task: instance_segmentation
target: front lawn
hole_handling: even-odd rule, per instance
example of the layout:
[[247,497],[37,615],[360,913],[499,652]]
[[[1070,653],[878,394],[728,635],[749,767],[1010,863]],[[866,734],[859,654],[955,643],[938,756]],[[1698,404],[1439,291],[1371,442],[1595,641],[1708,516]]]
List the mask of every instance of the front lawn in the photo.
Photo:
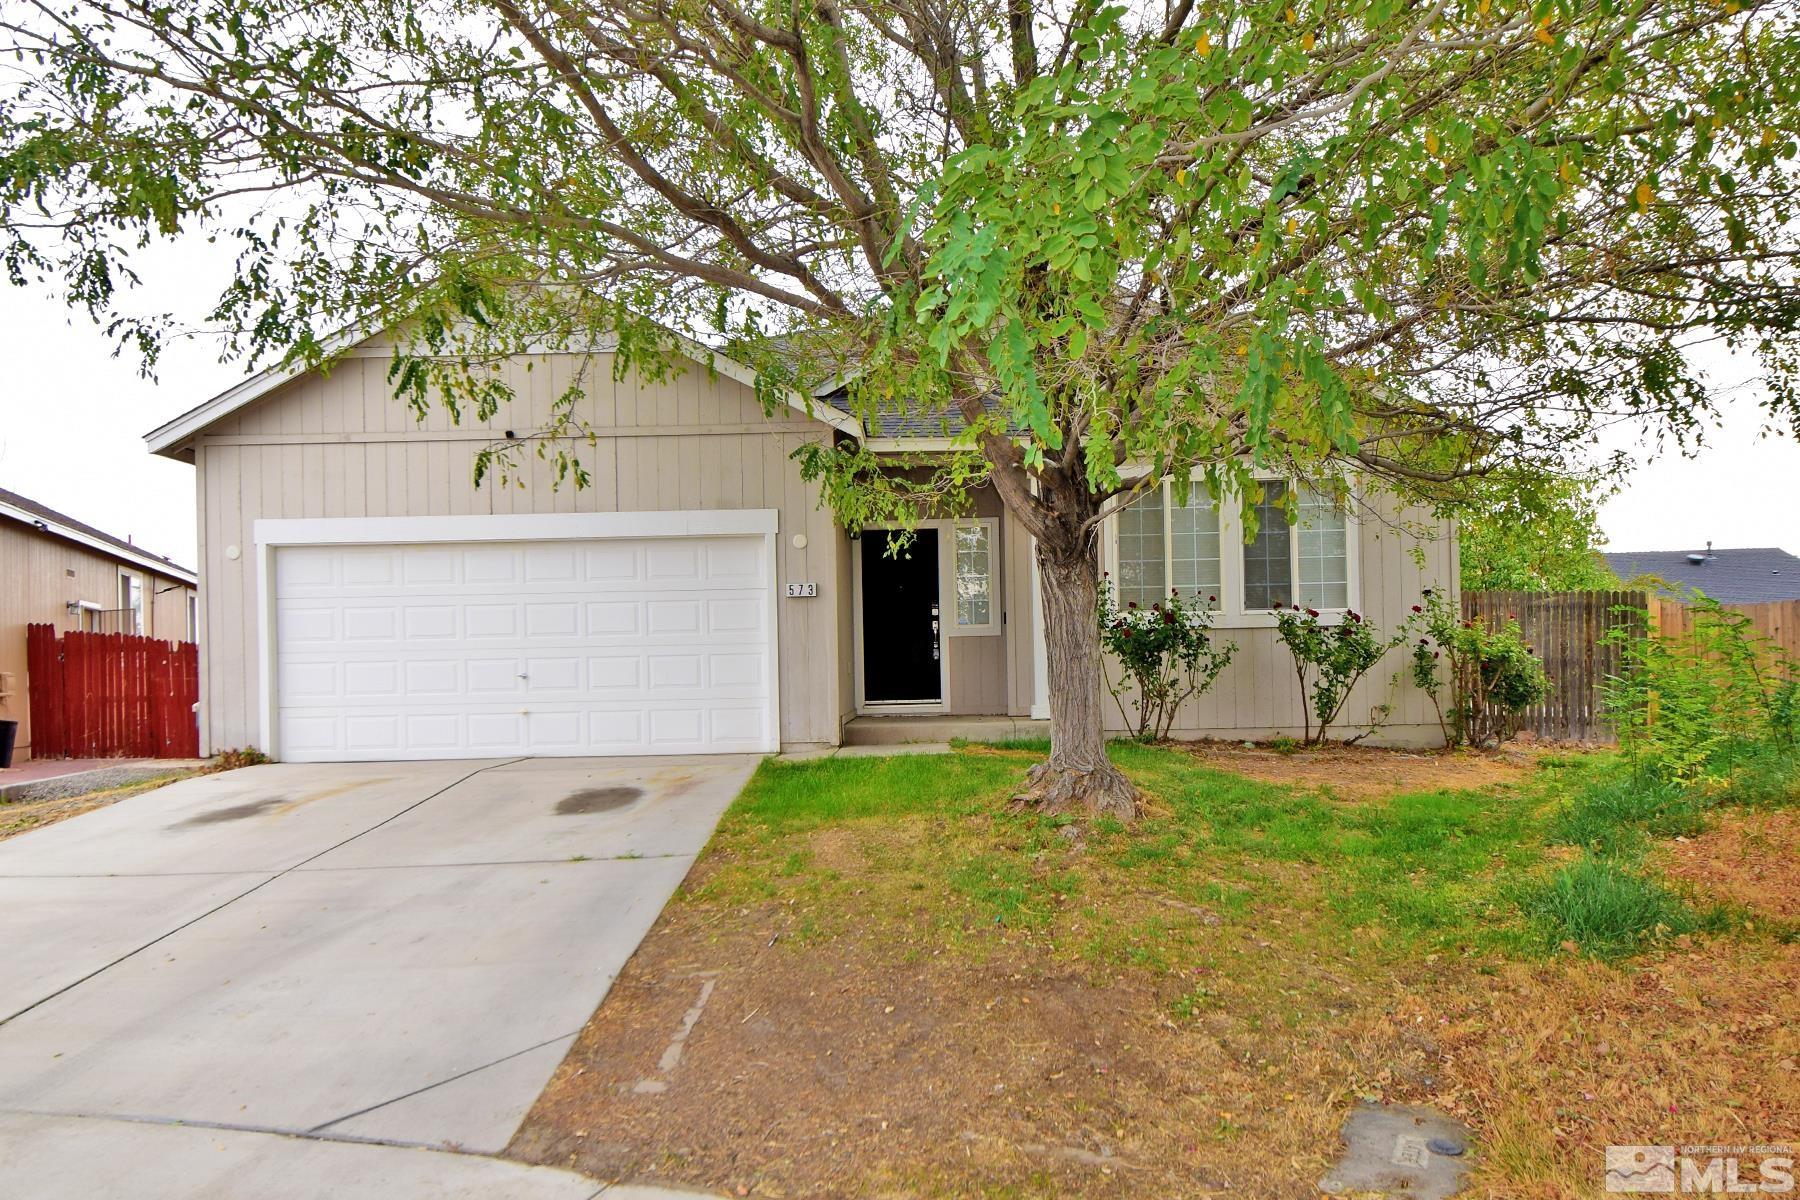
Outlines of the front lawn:
[[[1072,824],[1006,811],[1005,796],[1041,748],[964,747],[951,754],[764,764],[528,1119],[512,1152],[608,1177],[686,1182],[749,1195],[992,1196],[1310,1196],[1336,1150],[1338,1128],[1358,1096],[1432,1103],[1471,1122],[1479,1141],[1475,1194],[1580,1197],[1597,1192],[1604,1144],[1778,1140],[1800,1128],[1800,1092],[1794,1085],[1800,956],[1792,911],[1758,910],[1746,835],[1793,855],[1792,786],[1758,805],[1753,836],[1698,810],[1674,843],[1662,808],[1605,799],[1619,772],[1609,755],[1508,759],[1333,750],[1321,754],[1120,745],[1115,756],[1152,799],[1139,826]],[[1710,872],[1706,840],[1723,839]]]

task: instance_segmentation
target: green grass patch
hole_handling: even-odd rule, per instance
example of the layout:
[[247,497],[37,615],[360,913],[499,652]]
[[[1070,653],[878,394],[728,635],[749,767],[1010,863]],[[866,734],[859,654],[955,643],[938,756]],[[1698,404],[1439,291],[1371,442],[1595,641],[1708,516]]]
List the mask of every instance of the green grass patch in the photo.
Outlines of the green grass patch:
[[1658,780],[1621,767],[1588,780],[1554,817],[1547,835],[1553,843],[1585,847],[1602,855],[1635,857],[1646,844],[1646,836],[1690,836],[1701,831],[1709,801],[1700,793],[1672,782]]
[[1030,863],[1018,857],[1000,854],[983,854],[955,863],[948,872],[947,882],[954,891],[972,901],[980,913],[997,923],[1015,927],[1038,928],[1047,924],[1060,904],[1077,894],[1080,888],[1080,878],[1073,870],[1041,874],[1033,870]]
[[855,820],[925,814],[961,814],[990,811],[996,791],[1016,781],[1022,770],[1020,762],[989,754],[932,754],[857,758],[832,758],[790,762],[765,760],[726,816],[728,830],[737,832],[758,825],[765,833],[779,835]]
[[1667,888],[1614,858],[1588,857],[1563,869],[1546,882],[1529,890],[1523,898],[1524,908],[1540,923],[1546,949],[1571,944],[1582,952],[1604,960],[1623,957],[1669,937],[1694,931],[1702,924],[1693,912]]
[[1757,808],[1788,807],[1800,802],[1800,747],[1778,742],[1762,742],[1731,746],[1720,752],[1712,765],[1712,771],[1725,779],[1718,798],[1721,803]]
[[[1266,973],[1266,948],[1388,967],[1435,952],[1497,957],[1536,956],[1568,943],[1599,958],[1630,954],[1667,936],[1724,925],[1709,912],[1695,912],[1642,868],[1650,838],[1696,833],[1709,807],[1722,803],[1786,803],[1797,775],[1793,753],[1747,752],[1707,789],[1646,783],[1610,753],[1552,757],[1521,783],[1473,790],[1439,789],[1352,800],[1316,790],[1259,782],[1202,765],[1182,749],[1117,741],[1110,753],[1148,796],[1146,818],[1129,828],[1109,819],[1073,822],[1008,811],[1006,801],[1043,743],[971,746],[951,753],[764,763],[720,826],[713,869],[693,896],[701,902],[777,901],[798,925],[798,942],[885,927],[921,954],[947,949],[980,956],[1000,938],[1027,937],[1045,954],[1104,973],[1128,967],[1170,972],[1215,955],[1221,972]],[[1580,861],[1558,864],[1558,845],[1582,847]],[[1263,982],[1232,982],[1230,991],[1265,989]]]

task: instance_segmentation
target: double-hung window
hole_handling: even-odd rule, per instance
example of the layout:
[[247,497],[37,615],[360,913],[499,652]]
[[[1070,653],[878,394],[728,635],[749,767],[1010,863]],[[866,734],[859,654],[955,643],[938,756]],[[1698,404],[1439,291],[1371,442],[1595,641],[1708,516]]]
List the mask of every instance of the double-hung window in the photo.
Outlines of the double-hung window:
[[1118,602],[1148,607],[1177,592],[1190,599],[1198,597],[1210,607],[1217,607],[1222,588],[1220,511],[1202,485],[1191,486],[1185,503],[1177,503],[1172,489],[1166,482],[1137,499],[1120,514],[1118,532]]
[[[1256,533],[1247,541],[1240,507],[1234,498],[1219,505],[1196,480],[1184,504],[1176,504],[1173,486],[1166,481],[1134,500],[1117,518],[1112,566],[1119,603],[1147,607],[1174,592],[1198,598],[1220,612],[1223,625],[1241,617],[1253,624],[1269,619],[1262,615],[1296,604],[1325,611],[1343,611],[1354,605],[1351,520],[1335,497],[1306,485],[1265,479],[1255,503]],[[1294,524],[1288,523],[1289,492],[1298,517]]]

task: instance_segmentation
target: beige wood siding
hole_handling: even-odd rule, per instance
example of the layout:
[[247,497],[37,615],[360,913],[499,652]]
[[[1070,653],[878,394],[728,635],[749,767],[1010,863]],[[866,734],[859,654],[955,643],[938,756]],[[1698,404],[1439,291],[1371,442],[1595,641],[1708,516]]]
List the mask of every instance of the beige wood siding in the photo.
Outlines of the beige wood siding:
[[1009,512],[1003,516],[1001,538],[1005,594],[1007,598],[1005,628],[1007,687],[1006,714],[1017,716],[1029,716],[1034,701],[1034,642],[1038,616],[1033,606],[1033,540],[1019,521]]
[[[1387,637],[1397,630],[1427,587],[1455,594],[1458,565],[1454,527],[1424,510],[1400,505],[1391,495],[1377,494],[1362,499],[1356,543],[1360,557],[1360,601],[1357,609]],[[1182,706],[1173,735],[1178,738],[1217,737],[1255,739],[1302,733],[1302,699],[1291,656],[1273,628],[1220,629],[1216,635],[1238,643],[1234,660],[1207,694]],[[1373,744],[1441,745],[1440,729],[1429,698],[1411,684],[1406,646],[1394,648],[1360,683],[1345,706],[1333,736],[1351,736],[1379,719],[1380,729],[1363,740]],[[1109,695],[1107,699],[1109,727],[1122,730],[1126,723]]]
[[[1006,551],[1005,532],[1002,521],[993,528],[997,543],[990,549],[994,608],[1002,623],[997,633],[954,635],[944,638],[949,712],[955,715],[994,715],[1008,712],[1008,664],[1006,651],[1009,629],[1003,618],[1010,602],[1006,586]],[[973,516],[999,518],[1005,506],[992,487],[982,487],[973,492]],[[954,545],[948,557],[954,571]],[[947,625],[954,613],[945,613]]]
[[185,597],[193,591],[187,585],[134,566],[127,567],[103,553],[9,519],[0,519],[0,694],[0,719],[20,721],[17,749],[20,760],[28,756],[30,742],[26,632],[27,624],[52,624],[60,633],[81,629],[81,618],[67,607],[84,601],[110,610],[119,606],[121,570],[131,570],[145,579],[145,634],[172,641],[186,641]]
[[[837,743],[846,709],[837,658],[843,602],[832,594],[847,578],[847,544],[790,457],[802,444],[831,434],[827,427],[790,411],[767,418],[749,387],[697,367],[658,383],[634,375],[614,381],[612,355],[549,355],[511,360],[501,368],[518,398],[489,421],[455,422],[439,408],[421,422],[391,394],[386,353],[377,348],[342,359],[328,374],[300,377],[197,438],[205,635],[202,639],[203,745],[214,750],[257,743],[259,676],[254,522],[259,518],[341,517],[773,508],[780,511],[777,593],[791,580],[820,583],[817,599],[777,599],[782,740],[791,744]],[[573,383],[587,395],[581,414],[596,428],[596,441],[575,446],[593,485],[553,487],[552,470],[528,451],[518,478],[472,485],[475,456],[509,429],[527,433],[547,422],[554,399]],[[804,549],[793,545],[795,534],[807,535]]]

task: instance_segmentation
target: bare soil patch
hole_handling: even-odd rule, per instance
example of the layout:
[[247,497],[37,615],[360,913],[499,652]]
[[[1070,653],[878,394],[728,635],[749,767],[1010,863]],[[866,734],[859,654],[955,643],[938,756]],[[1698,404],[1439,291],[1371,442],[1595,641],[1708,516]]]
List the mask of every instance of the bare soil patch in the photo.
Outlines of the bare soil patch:
[[1800,921],[1800,808],[1759,811],[1729,810],[1714,814],[1706,831],[1693,838],[1677,838],[1662,850],[1662,867],[1669,876],[1687,883],[1702,895],[1744,907],[1761,915]]
[[[1183,983],[1135,974],[1093,975],[998,941],[979,959],[851,935],[815,945],[792,943],[794,920],[779,904],[721,914],[682,904],[666,914],[558,1071],[508,1152],[531,1161],[572,1166],[603,1178],[683,1183],[757,1196],[1310,1196],[1332,1153],[1346,1088],[1427,1076],[1425,1055],[1384,1028],[1352,1029],[1346,1017],[1368,999],[1342,1000],[1334,1035],[1297,1038],[1256,1028],[1269,1013],[1214,1011],[1179,1019],[1170,1012]],[[673,1069],[665,1069],[668,1047],[709,979],[715,986]],[[1296,961],[1278,971],[1330,970]]]
[[1313,789],[1325,789],[1342,798],[1363,798],[1402,792],[1447,789],[1477,789],[1516,782],[1529,774],[1541,752],[1537,748],[1509,745],[1497,750],[1405,750],[1335,744],[1284,750],[1264,744],[1247,745],[1239,742],[1201,741],[1184,747],[1202,764],[1263,782]]

